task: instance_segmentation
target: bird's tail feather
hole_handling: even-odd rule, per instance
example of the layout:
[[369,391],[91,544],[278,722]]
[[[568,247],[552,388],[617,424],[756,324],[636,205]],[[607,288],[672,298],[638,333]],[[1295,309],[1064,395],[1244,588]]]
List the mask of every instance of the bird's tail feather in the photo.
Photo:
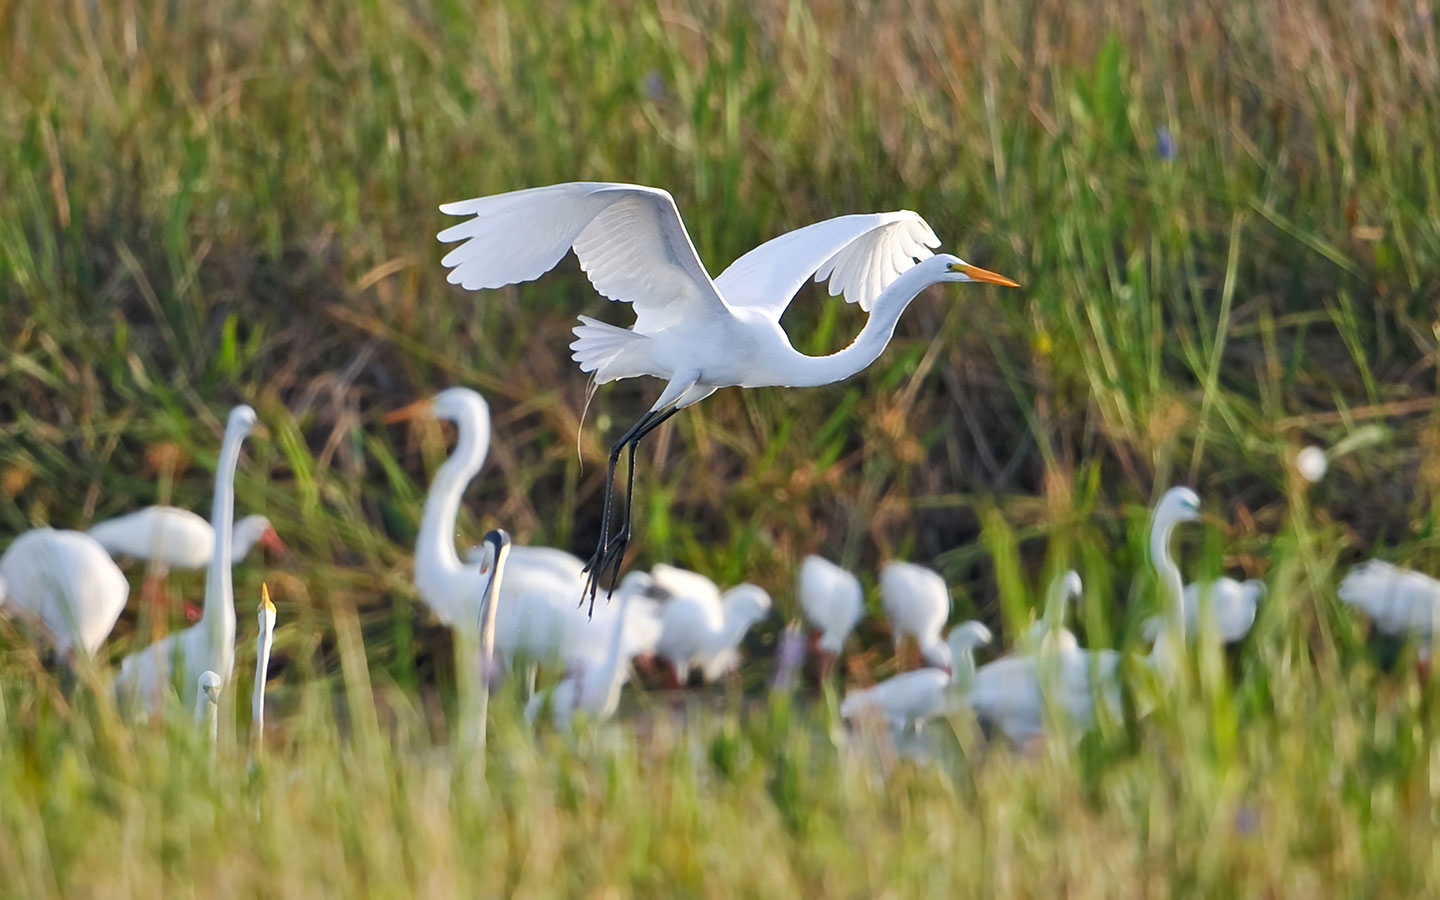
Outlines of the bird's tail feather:
[[572,357],[584,372],[593,373],[596,383],[601,384],[638,374],[624,366],[624,358],[629,351],[636,350],[647,338],[628,329],[608,324],[586,316],[579,316],[581,324],[572,329],[578,340],[571,343]]

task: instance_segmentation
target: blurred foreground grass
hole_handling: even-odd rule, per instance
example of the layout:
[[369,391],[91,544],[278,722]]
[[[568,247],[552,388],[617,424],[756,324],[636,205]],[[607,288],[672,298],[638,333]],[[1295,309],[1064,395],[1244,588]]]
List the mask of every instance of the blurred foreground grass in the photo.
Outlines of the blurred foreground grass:
[[[186,728],[121,730],[82,691],[69,700],[7,630],[0,662],[0,894],[373,893],[1009,894],[1274,893],[1435,893],[1434,695],[1403,675],[1377,675],[1356,626],[1333,602],[1337,569],[1370,552],[1440,573],[1440,409],[1436,399],[1440,248],[1440,64],[1433,11],[1404,4],[918,3],[562,3],[165,4],[0,4],[0,535],[44,523],[70,528],[159,499],[204,511],[224,408],[254,402],[274,438],[252,442],[238,482],[239,509],[268,513],[297,553],[266,573],[282,610],[274,693],[279,731],[268,765],[250,776],[231,735],[212,767]],[[448,754],[449,642],[413,600],[407,563],[427,479],[446,451],[440,432],[383,426],[385,411],[455,383],[478,387],[492,402],[497,436],[462,529],[504,524],[521,539],[586,550],[594,537],[605,441],[650,402],[655,386],[629,383],[602,392],[581,429],[585,385],[565,349],[576,312],[627,318],[595,297],[573,264],[532,286],[472,296],[445,286],[435,241],[441,201],[570,179],[632,180],[670,188],[712,270],[774,233],[843,212],[913,207],[959,255],[1019,278],[1023,292],[949,289],[917,302],[877,366],[846,384],[808,391],[722,392],[666,427],[642,470],[632,566],[668,560],[770,587],[787,615],[797,560],[814,549],[868,572],[893,554],[939,565],[956,585],[956,614],[1006,626],[1030,607],[1041,572],[1076,565],[1086,578],[1085,642],[1115,646],[1152,607],[1143,561],[1144,504],[1172,481],[1193,483],[1214,518],[1184,553],[1188,573],[1244,570],[1272,586],[1254,636],[1230,670],[1210,664],[1175,709],[1025,762],[983,752],[962,720],[931,749],[942,763],[891,771],[837,738],[826,695],[775,711],[758,701],[765,660],[682,727],[664,700],[640,698],[620,727],[574,744],[525,738],[504,701],[486,780]],[[807,291],[785,319],[798,347],[814,354],[841,347],[861,325],[856,311]],[[1306,442],[1350,446],[1307,497],[1287,461]],[[249,635],[261,568],[239,571],[242,635]],[[862,628],[859,667],[884,664],[883,637]],[[127,613],[110,648],[127,651],[135,617]]]

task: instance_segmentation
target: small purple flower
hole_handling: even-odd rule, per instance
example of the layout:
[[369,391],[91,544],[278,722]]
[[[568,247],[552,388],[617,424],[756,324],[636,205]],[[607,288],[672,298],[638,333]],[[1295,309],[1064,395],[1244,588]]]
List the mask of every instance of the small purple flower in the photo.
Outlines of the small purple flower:
[[658,71],[652,69],[647,74],[645,78],[645,88],[648,99],[652,102],[658,102],[664,97],[665,91],[665,87],[663,79]]
[[1166,162],[1173,160],[1175,153],[1174,141],[1170,130],[1165,126],[1160,126],[1156,132],[1156,152],[1160,159]]
[[803,664],[806,653],[806,641],[803,632],[793,624],[785,630],[781,637],[777,651],[778,663],[772,686],[778,690],[788,690],[793,682],[795,674]]
[[1259,816],[1256,810],[1248,805],[1242,805],[1237,811],[1234,817],[1234,827],[1239,834],[1247,836],[1254,834],[1259,829]]

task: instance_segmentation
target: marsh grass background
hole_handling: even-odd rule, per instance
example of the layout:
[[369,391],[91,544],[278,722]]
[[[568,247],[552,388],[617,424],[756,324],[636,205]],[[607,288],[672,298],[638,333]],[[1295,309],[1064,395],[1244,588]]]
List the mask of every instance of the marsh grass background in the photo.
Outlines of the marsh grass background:
[[[271,435],[248,443],[237,507],[270,515],[295,555],[237,571],[242,640],[266,578],[280,607],[269,754],[257,771],[246,766],[248,674],[239,676],[215,761],[180,720],[130,731],[106,705],[103,667],[68,696],[12,627],[0,629],[0,893],[20,896],[627,893],[866,895],[1428,894],[1440,887],[1434,808],[1440,789],[1433,690],[1335,604],[1337,575],[1370,552],[1439,573],[1440,409],[1436,402],[1440,290],[1440,53],[1433,9],[1402,3],[793,3],[420,2],[174,4],[0,3],[0,533],[45,523],[71,528],[157,500],[205,510],[224,409],[253,402]],[[1188,686],[1148,716],[1024,759],[979,740],[963,717],[935,738],[930,763],[900,762],[834,723],[834,687],[768,698],[768,630],[739,678],[674,712],[675,698],[632,694],[619,726],[569,739],[525,732],[506,693],[483,760],[456,745],[451,647],[409,588],[410,552],[428,475],[445,455],[443,432],[382,425],[384,412],[455,383],[479,388],[492,403],[496,441],[460,524],[471,538],[499,523],[522,539],[585,550],[595,538],[605,442],[652,401],[653,384],[607,387],[581,422],[586,387],[565,350],[577,312],[627,317],[595,297],[572,261],[539,283],[475,296],[446,286],[434,237],[442,201],[569,179],[631,180],[670,188],[712,270],[777,232],[850,211],[915,208],[959,255],[1019,278],[1024,290],[936,289],[912,306],[882,360],[848,383],[810,391],[724,391],[667,426],[643,461],[632,567],[666,560],[769,587],[788,618],[798,559],[817,550],[867,573],[893,555],[937,564],[955,586],[956,620],[979,615],[1007,634],[1033,608],[1044,573],[1075,565],[1085,576],[1084,641],[1120,646],[1154,605],[1144,562],[1145,504],[1174,481],[1198,487],[1211,518],[1180,541],[1188,573],[1265,576],[1271,596],[1237,659],[1203,652]],[[800,350],[828,353],[860,329],[860,313],[810,288],[784,320]],[[868,622],[851,646],[853,679],[889,674],[888,637]],[[1305,492],[1288,465],[1295,449],[1340,444],[1327,481]],[[118,657],[150,626],[128,612],[106,651]]]

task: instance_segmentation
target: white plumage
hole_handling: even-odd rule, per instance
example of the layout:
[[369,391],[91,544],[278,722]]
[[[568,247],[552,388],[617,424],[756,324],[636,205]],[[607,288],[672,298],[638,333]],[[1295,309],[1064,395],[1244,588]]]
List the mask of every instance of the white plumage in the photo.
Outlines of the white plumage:
[[216,743],[218,736],[218,707],[219,697],[223,684],[221,677],[215,672],[207,670],[198,675],[194,715],[196,724],[202,727],[212,746]]
[[1419,645],[1418,650],[1422,660],[1428,659],[1437,615],[1440,611],[1440,581],[1416,571],[1402,568],[1378,559],[1372,559],[1350,570],[1341,582],[1337,592],[1343,603],[1362,609],[1372,618],[1376,629],[1388,635],[1413,638]]
[[[129,514],[97,523],[87,532],[113,556],[150,561],[165,569],[198,570],[206,566],[213,554],[214,530],[209,522],[191,511],[171,506],[151,506]],[[266,516],[250,515],[234,523],[232,542],[232,560],[243,560],[257,544],[279,551],[285,549]]]
[[949,617],[951,606],[949,591],[942,577],[931,569],[910,562],[892,561],[883,568],[880,578],[882,601],[891,622],[897,649],[905,636],[912,636],[919,645],[922,657],[932,666],[949,669],[952,661],[949,647],[941,637],[941,632]]
[[868,712],[878,713],[897,733],[912,723],[918,731],[927,719],[950,712],[963,698],[963,692],[975,675],[974,649],[989,643],[992,637],[988,628],[978,621],[970,621],[955,627],[946,638],[955,664],[952,671],[931,667],[902,673],[879,683],[871,688],[849,692],[839,708],[843,718],[852,719]]
[[124,658],[115,683],[118,695],[127,703],[137,703],[151,714],[159,709],[177,659],[181,668],[180,688],[183,702],[192,703],[199,677],[208,669],[228,684],[233,672],[236,623],[231,570],[234,497],[234,479],[242,444],[257,421],[253,408],[243,405],[232,410],[228,418],[218,462],[211,520],[217,528],[205,584],[204,607],[200,621]]
[[651,572],[656,587],[671,596],[660,609],[661,633],[656,652],[673,664],[678,682],[684,685],[692,667],[700,667],[704,681],[714,681],[734,664],[736,649],[750,627],[765,616],[771,607],[771,600],[767,592],[753,584],[743,584],[721,593],[713,581],[697,573],[662,564],[653,568]]
[[[1254,624],[1259,600],[1265,596],[1265,584],[1256,578],[1241,582],[1229,577],[1221,577],[1212,582],[1186,584],[1183,594],[1183,617],[1187,633],[1198,634],[1201,628],[1202,614],[1214,624],[1216,636],[1224,643],[1229,644],[1243,640]],[[1153,616],[1143,623],[1143,638],[1153,642],[1159,637],[1163,620],[1161,616]]]
[[822,652],[837,655],[842,651],[845,641],[864,613],[863,589],[859,580],[854,574],[819,556],[809,555],[802,562],[798,579],[798,594],[801,607],[808,621],[821,631],[818,646]]
[[549,691],[534,695],[527,704],[524,713],[527,722],[534,722],[542,710],[548,710],[557,728],[569,728],[576,714],[581,713],[596,721],[608,719],[618,706],[623,685],[628,678],[630,657],[626,651],[626,634],[630,608],[639,598],[640,591],[633,585],[628,590],[622,587],[615,614],[608,617],[608,629],[604,632],[606,644],[602,653],[591,653],[570,659],[568,676]]
[[21,533],[0,557],[0,574],[7,588],[0,596],[0,610],[43,627],[61,658],[69,658],[78,648],[93,656],[109,634],[129,598],[129,583],[101,545],[84,533],[46,528]]
[[[909,211],[841,217],[792,232],[749,252],[713,281],[698,256],[668,191],[631,184],[576,182],[529,189],[441,205],[441,212],[469,218],[438,233],[439,241],[458,244],[442,258],[450,282],[475,291],[537,279],[572,250],[597,292],[610,299],[631,303],[637,321],[629,329],[582,316],[571,347],[574,360],[599,383],[650,375],[668,382],[649,412],[612,447],[604,508],[610,510],[615,468],[624,445],[633,447],[671,413],[703,399],[721,387],[816,386],[848,378],[874,361],[887,345],[901,313],[921,290],[935,283],[978,281],[1015,286],[1015,282],[948,255],[930,256],[939,241],[919,216]],[[795,350],[778,321],[793,296],[812,274],[872,312],[861,332],[848,347],[824,357],[809,357]],[[629,537],[630,496],[625,497],[624,524],[612,544],[608,514],[592,561],[592,578],[619,564]],[[592,602],[598,579],[586,583]]]
[[978,719],[992,724],[1013,741],[1021,743],[1044,733],[1047,713],[1046,696],[1050,698],[1054,710],[1065,715],[1072,725],[1082,730],[1092,727],[1095,717],[1096,693],[1112,712],[1118,711],[1120,700],[1117,674],[1119,654],[1111,650],[1089,651],[1077,648],[1045,653],[1007,656],[978,668],[966,700]]

